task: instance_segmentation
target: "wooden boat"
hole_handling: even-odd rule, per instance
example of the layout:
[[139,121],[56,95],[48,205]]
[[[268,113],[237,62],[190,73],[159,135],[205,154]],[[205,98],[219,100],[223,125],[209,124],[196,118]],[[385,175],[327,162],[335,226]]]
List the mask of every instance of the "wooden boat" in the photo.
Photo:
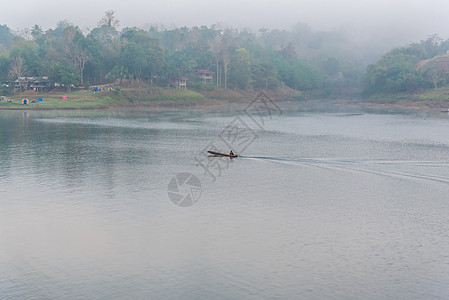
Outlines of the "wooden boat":
[[238,157],[238,155],[234,154],[223,153],[219,152],[211,151],[209,151],[207,152],[213,155],[219,156],[223,156],[233,158]]

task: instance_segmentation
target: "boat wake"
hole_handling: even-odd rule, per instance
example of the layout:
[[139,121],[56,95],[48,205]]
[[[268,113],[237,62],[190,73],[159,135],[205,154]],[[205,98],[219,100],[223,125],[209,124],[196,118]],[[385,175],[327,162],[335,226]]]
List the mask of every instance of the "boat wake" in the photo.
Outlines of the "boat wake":
[[[449,167],[449,161],[415,161],[397,160],[375,159],[342,159],[320,158],[286,158],[262,156],[240,156],[241,158],[246,159],[260,160],[291,165],[311,166],[319,168],[366,173],[382,176],[386,176],[398,178],[424,180],[449,184],[449,177],[432,174],[428,174],[430,168],[433,170],[447,170]],[[406,171],[400,170],[405,168]]]

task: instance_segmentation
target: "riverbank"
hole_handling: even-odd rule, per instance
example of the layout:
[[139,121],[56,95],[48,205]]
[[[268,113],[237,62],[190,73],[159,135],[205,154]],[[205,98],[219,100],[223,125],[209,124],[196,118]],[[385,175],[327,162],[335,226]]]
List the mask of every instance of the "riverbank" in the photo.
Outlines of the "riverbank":
[[412,93],[403,93],[380,95],[369,97],[357,102],[357,105],[372,106],[382,107],[399,108],[421,109],[438,110],[447,110],[449,107],[449,87],[441,87],[441,88],[416,91]]
[[448,111],[449,107],[449,101],[439,100],[422,100],[418,99],[410,100],[396,100],[382,99],[380,100],[365,100],[354,102],[349,103],[345,103],[345,105],[352,105],[370,107],[379,107],[390,108],[407,109],[423,110],[442,111]]
[[354,102],[350,104],[353,105],[375,107],[397,108],[406,109],[423,109],[430,110],[447,111],[449,108],[449,101],[433,100],[397,100],[393,101],[389,100],[380,100],[378,101],[364,101]]
[[[146,84],[140,83],[134,83],[133,85],[113,86],[106,87],[102,90],[96,92],[84,89],[74,90],[69,93],[59,90],[54,90],[50,92],[40,93],[32,91],[28,91],[9,97],[14,102],[0,102],[0,109],[7,110],[40,110],[73,109],[100,109],[130,107],[151,106],[182,106],[205,105],[217,105],[225,103],[243,102],[254,99],[260,91],[247,91],[216,88],[209,90],[180,90],[168,88],[152,87]],[[268,92],[269,95],[275,99],[304,99],[303,93],[286,88],[282,88],[275,92]],[[27,99],[29,104],[23,104],[23,99]],[[40,97],[44,101],[39,101]]]
[[[139,107],[181,107],[222,105],[232,103],[245,103],[255,98],[260,91],[248,91],[216,88],[208,90],[180,90],[168,88],[153,87],[143,83],[127,84],[119,86],[107,86],[102,90],[94,92],[90,89],[76,89],[69,93],[62,90],[54,90],[50,92],[40,93],[28,91],[9,97],[14,102],[0,102],[0,110],[56,110],[115,109]],[[440,89],[425,92],[410,94],[382,95],[358,100],[340,102],[341,105],[408,109],[421,109],[445,111],[449,108],[449,89]],[[303,100],[312,96],[307,97],[301,92],[284,87],[274,92],[268,90],[267,95],[276,101],[291,100]],[[22,99],[28,99],[28,104],[22,104]],[[44,101],[39,101],[40,97]]]
[[[55,90],[50,92],[40,93],[29,91],[9,97],[14,102],[4,102],[0,103],[0,109],[23,110],[23,109],[32,110],[63,109],[96,109],[126,106],[159,105],[163,102],[168,105],[182,101],[188,103],[204,100],[202,95],[189,91],[172,91],[164,93],[142,88],[121,90],[120,88],[110,89],[109,90],[94,92],[90,90],[75,90],[69,93],[59,90]],[[23,99],[27,99],[28,104],[23,105]],[[44,101],[39,101],[40,97]]]

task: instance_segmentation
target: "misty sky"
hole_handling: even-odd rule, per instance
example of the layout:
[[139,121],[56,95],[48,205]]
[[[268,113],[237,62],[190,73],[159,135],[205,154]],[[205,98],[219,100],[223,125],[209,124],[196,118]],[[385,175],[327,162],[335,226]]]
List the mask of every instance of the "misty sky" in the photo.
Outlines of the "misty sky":
[[259,29],[263,27],[270,28],[290,29],[296,23],[308,23],[313,29],[324,30],[337,28],[343,25],[348,25],[357,30],[372,30],[380,34],[394,34],[407,39],[423,39],[436,32],[444,38],[449,38],[449,0],[284,0],[137,0],[20,0],[20,6],[5,0],[0,0],[1,6],[0,24],[5,24],[14,30],[26,28],[30,28],[35,24],[39,24],[45,29],[54,28],[58,21],[66,19],[84,29],[95,27],[106,10],[113,9],[121,23],[119,27],[136,26],[140,27],[146,24],[162,24],[169,28],[184,26],[193,26],[221,24],[227,27]]

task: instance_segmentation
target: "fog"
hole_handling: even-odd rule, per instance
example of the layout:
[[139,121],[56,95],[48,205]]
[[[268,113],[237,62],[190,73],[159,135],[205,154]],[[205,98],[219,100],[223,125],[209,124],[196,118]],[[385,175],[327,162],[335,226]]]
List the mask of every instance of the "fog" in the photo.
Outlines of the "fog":
[[0,0],[3,5],[0,24],[5,24],[18,34],[22,34],[36,24],[40,25],[43,29],[54,28],[59,21],[66,20],[78,26],[86,33],[95,28],[106,10],[115,10],[115,16],[120,22],[119,30],[128,27],[138,27],[146,29],[155,25],[160,29],[172,29],[185,26],[189,27],[215,24],[220,28],[229,28],[248,29],[256,33],[260,28],[292,30],[297,24],[306,25],[313,31],[333,31],[345,37],[347,48],[357,55],[363,55],[366,63],[370,63],[392,48],[426,39],[430,35],[437,34],[444,39],[449,38],[449,20],[446,15],[449,10],[449,0],[400,0],[396,1],[386,0],[301,0],[261,0],[257,1],[249,0],[184,0],[161,0],[143,1],[137,0],[119,1],[115,0],[105,1],[69,0],[62,2],[54,0],[23,0],[20,5],[8,5],[4,0]]
[[218,24],[228,27],[258,29],[263,27],[270,28],[288,29],[296,23],[306,23],[316,30],[329,30],[344,26],[348,26],[360,32],[366,31],[401,39],[397,42],[423,39],[428,35],[436,33],[447,39],[449,35],[449,22],[447,16],[449,9],[449,1],[443,0],[370,0],[366,1],[354,0],[258,0],[219,0],[155,0],[149,1],[133,0],[123,1],[113,0],[105,1],[69,0],[65,1],[49,0],[22,0],[20,5],[10,5],[5,0],[1,0],[2,13],[1,24],[6,24],[14,30],[32,27],[35,23],[41,25],[44,29],[54,27],[58,21],[66,19],[84,28],[94,28],[106,10],[113,9],[121,23],[121,27],[142,26],[146,24],[162,24],[167,27],[196,26]]

